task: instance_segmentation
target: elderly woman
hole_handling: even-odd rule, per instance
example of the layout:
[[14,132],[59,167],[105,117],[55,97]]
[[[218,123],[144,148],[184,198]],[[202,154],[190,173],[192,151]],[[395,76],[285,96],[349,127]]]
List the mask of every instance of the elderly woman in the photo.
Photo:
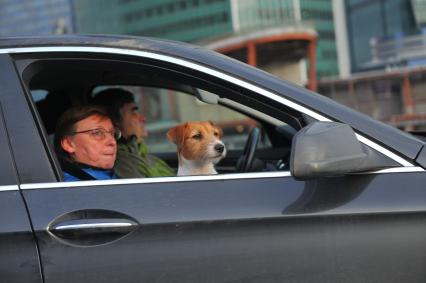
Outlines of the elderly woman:
[[115,179],[116,177],[112,169],[116,160],[117,144],[116,139],[120,138],[121,134],[114,126],[111,120],[105,111],[101,107],[87,106],[73,108],[66,111],[61,117],[58,122],[56,130],[54,143],[56,152],[64,174],[64,181],[93,180]]

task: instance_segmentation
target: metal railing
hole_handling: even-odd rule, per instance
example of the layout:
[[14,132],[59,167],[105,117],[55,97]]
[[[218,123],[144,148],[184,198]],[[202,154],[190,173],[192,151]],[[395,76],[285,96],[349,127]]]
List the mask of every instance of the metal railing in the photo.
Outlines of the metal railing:
[[391,63],[393,64],[404,63],[411,60],[417,60],[422,58],[426,59],[426,34],[418,34],[416,35],[405,36],[398,38],[385,40],[371,39],[370,44],[371,48],[371,52],[372,58],[371,63],[379,64],[383,64],[385,65]]

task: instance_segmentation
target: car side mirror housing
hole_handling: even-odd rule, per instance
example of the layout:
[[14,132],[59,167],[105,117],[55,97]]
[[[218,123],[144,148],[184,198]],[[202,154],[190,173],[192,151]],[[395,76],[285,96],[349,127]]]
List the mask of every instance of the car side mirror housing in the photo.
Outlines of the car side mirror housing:
[[348,173],[364,171],[370,169],[367,161],[367,154],[358,140],[352,128],[348,125],[336,122],[314,122],[300,130],[293,138],[290,159],[290,170],[294,178],[300,180],[307,180],[322,177],[327,177],[343,175]]

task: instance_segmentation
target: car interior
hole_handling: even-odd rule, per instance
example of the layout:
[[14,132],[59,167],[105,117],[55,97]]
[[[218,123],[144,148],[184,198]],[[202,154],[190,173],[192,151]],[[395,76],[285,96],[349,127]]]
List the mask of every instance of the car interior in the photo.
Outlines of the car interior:
[[52,147],[56,123],[63,112],[73,106],[89,104],[92,98],[98,91],[111,87],[120,87],[130,90],[146,119],[146,126],[149,132],[146,142],[152,154],[166,161],[172,168],[177,169],[178,163],[175,145],[166,139],[166,132],[173,126],[188,121],[209,120],[221,127],[224,133],[223,140],[227,148],[227,156],[217,164],[216,168],[219,174],[243,172],[288,171],[290,150],[293,135],[311,121],[306,116],[292,109],[277,109],[267,98],[251,95],[251,91],[223,80],[199,73],[194,70],[147,61],[143,62],[131,62],[127,59],[118,60],[62,56],[56,59],[44,58],[18,61],[18,68],[22,70],[24,84],[27,89],[29,101],[40,127],[40,131],[45,140],[46,149],[52,154],[53,165],[61,172]]

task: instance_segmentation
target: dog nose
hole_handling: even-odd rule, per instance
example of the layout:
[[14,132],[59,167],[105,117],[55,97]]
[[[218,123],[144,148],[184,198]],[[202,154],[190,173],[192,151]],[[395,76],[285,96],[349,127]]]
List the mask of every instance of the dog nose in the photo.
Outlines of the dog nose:
[[214,148],[217,152],[221,153],[223,152],[225,147],[224,146],[223,144],[216,144],[214,147]]

